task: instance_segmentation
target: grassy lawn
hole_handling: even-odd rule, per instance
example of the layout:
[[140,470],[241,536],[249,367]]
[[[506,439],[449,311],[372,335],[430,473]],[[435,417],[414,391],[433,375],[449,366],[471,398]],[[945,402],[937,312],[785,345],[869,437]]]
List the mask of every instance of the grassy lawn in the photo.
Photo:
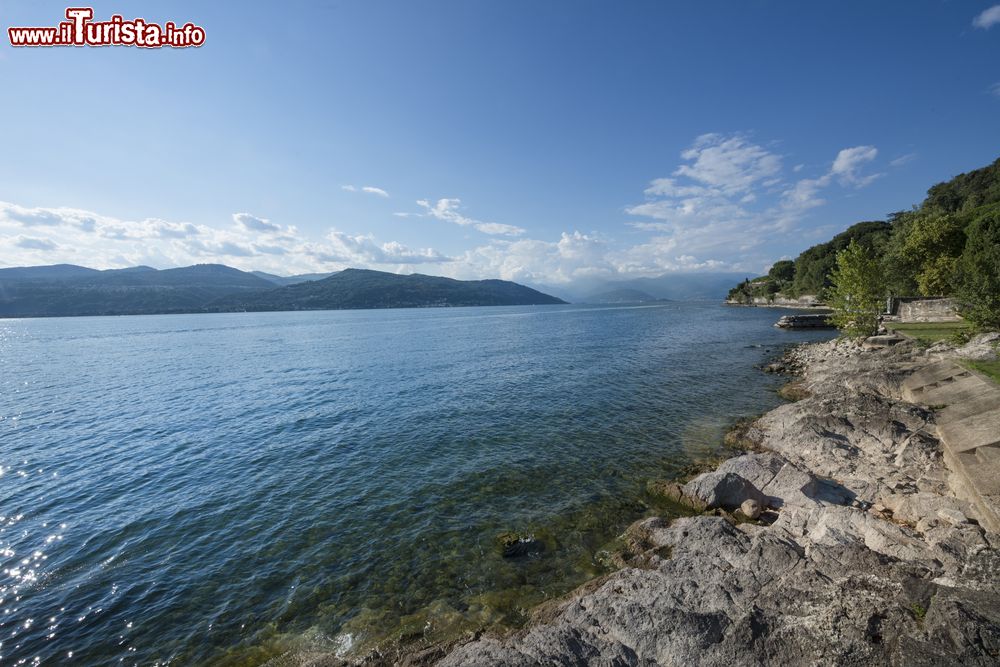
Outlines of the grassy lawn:
[[888,328],[913,337],[920,341],[930,344],[948,338],[953,334],[960,331],[972,332],[972,325],[965,321],[949,322],[907,323],[887,323]]
[[990,361],[980,361],[968,360],[963,362],[966,367],[979,372],[987,376],[1000,385],[1000,360]]

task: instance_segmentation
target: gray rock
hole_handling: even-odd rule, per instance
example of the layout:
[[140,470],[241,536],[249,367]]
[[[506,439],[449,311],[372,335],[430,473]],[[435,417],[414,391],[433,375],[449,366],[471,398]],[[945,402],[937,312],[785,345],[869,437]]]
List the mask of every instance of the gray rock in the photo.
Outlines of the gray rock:
[[966,523],[969,521],[963,512],[954,509],[942,508],[937,510],[937,517],[953,525],[957,525]]
[[1000,354],[1000,333],[996,332],[991,332],[974,336],[967,344],[955,350],[955,355],[962,358],[977,360],[996,360]]
[[684,496],[703,504],[706,509],[720,508],[729,511],[734,511],[740,507],[745,500],[752,499],[762,505],[766,503],[766,499],[763,493],[748,480],[734,473],[716,471],[700,475],[683,486]]
[[757,519],[761,513],[761,506],[759,502],[753,499],[747,499],[740,506],[740,511],[747,519]]

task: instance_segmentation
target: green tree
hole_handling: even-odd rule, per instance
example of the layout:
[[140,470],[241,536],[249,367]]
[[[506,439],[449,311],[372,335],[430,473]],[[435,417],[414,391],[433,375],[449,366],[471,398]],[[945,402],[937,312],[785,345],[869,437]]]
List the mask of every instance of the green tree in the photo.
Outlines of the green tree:
[[1000,211],[996,207],[973,221],[966,230],[967,241],[963,253],[958,260],[955,280],[956,292],[964,317],[981,328],[1000,329]]
[[735,302],[748,305],[753,303],[753,299],[755,295],[755,290],[754,285],[749,278],[747,278],[736,287],[730,290],[728,299]]
[[796,296],[807,294],[818,294],[830,285],[829,278],[836,264],[836,254],[848,246],[851,241],[856,241],[863,246],[880,252],[888,242],[891,224],[883,221],[870,221],[855,224],[825,243],[813,246],[800,254],[795,261],[793,285],[786,293]]
[[964,230],[965,222],[958,216],[937,211],[915,213],[903,228],[892,239],[893,251],[889,254],[898,256],[911,273],[920,294],[924,296],[945,296],[951,294],[956,262],[963,251],[966,239]]
[[851,240],[848,246],[836,254],[836,266],[830,275],[831,286],[828,292],[827,300],[834,312],[831,318],[838,328],[849,337],[866,337],[876,334],[879,317],[884,308],[885,284],[880,265],[872,250],[863,246],[856,240]]
[[781,283],[793,281],[795,269],[795,263],[791,260],[780,260],[771,267],[768,273],[768,277],[774,281]]

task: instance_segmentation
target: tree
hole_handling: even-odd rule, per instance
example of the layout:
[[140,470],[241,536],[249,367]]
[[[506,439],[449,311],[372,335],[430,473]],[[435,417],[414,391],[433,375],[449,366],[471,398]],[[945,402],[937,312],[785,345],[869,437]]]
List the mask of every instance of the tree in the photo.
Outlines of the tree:
[[746,278],[743,282],[729,291],[727,298],[730,301],[742,304],[748,304],[752,303],[753,299],[752,289],[750,279]]
[[964,229],[966,222],[959,216],[932,210],[912,214],[906,225],[898,229],[891,242],[890,256],[896,257],[909,271],[915,281],[919,293],[924,296],[946,296],[951,294],[956,261],[963,251],[966,239]]
[[780,260],[771,267],[768,273],[768,277],[773,280],[782,283],[790,282],[794,279],[795,263],[791,260]]
[[813,246],[799,255],[795,261],[793,286],[786,293],[796,296],[807,294],[819,294],[824,288],[829,287],[829,277],[836,264],[836,254],[847,247],[851,241],[856,241],[865,247],[881,251],[887,243],[891,227],[888,222],[881,221],[858,222],[825,243]]
[[873,335],[877,332],[879,318],[884,308],[885,284],[879,262],[870,248],[864,247],[855,240],[851,240],[850,245],[836,254],[836,267],[830,275],[831,286],[827,300],[834,312],[831,319],[842,332],[850,337],[865,337]]
[[962,254],[958,261],[955,281],[957,295],[963,316],[981,328],[1000,329],[1000,209],[995,207],[973,221],[966,230],[967,241]]

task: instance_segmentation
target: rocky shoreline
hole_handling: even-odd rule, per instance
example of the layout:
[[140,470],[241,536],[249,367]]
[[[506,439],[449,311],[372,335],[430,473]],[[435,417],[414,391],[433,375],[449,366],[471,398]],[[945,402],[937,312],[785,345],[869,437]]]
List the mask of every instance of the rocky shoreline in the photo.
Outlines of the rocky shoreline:
[[[740,453],[685,483],[653,481],[649,489],[688,506],[694,515],[668,521],[657,516],[635,522],[621,538],[622,550],[612,556],[622,568],[537,609],[529,626],[508,635],[490,631],[402,656],[366,656],[364,664],[444,665],[650,665],[819,664],[1000,665],[1000,535],[982,529],[973,506],[953,495],[936,433],[934,410],[902,401],[900,385],[911,373],[955,352],[940,346],[925,351],[908,342],[886,349],[867,350],[846,341],[796,346],[764,371],[795,374],[783,395],[793,400],[754,420],[743,420],[726,438]],[[343,658],[301,654],[274,661],[274,665],[345,665]]]
[[[665,485],[664,492],[708,512],[668,522],[654,517],[635,523],[626,533],[625,567],[541,610],[532,625],[509,636],[483,636],[442,653],[411,656],[412,661],[444,665],[903,664],[1000,665],[1000,537],[978,526],[974,508],[951,493],[931,410],[901,400],[900,381],[942,354],[942,350],[922,351],[908,343],[886,350],[864,350],[851,343],[836,341],[797,347],[781,363],[798,371],[802,400],[778,407],[742,429],[735,438],[750,450],[682,485]],[[763,512],[755,519],[754,504]]]

